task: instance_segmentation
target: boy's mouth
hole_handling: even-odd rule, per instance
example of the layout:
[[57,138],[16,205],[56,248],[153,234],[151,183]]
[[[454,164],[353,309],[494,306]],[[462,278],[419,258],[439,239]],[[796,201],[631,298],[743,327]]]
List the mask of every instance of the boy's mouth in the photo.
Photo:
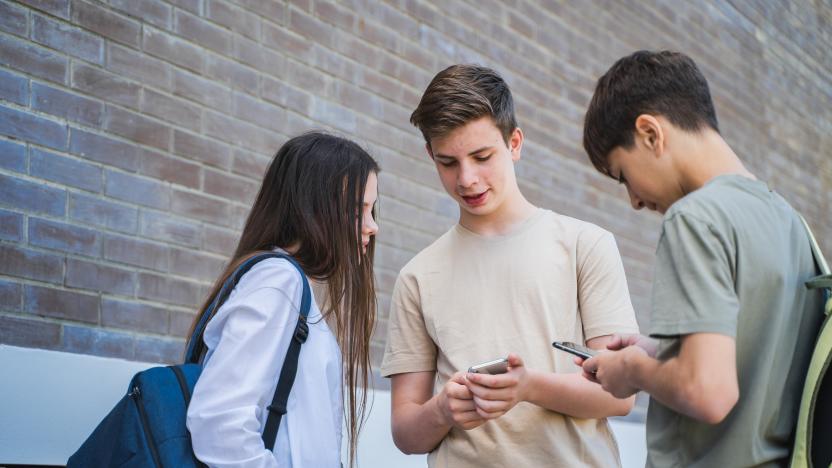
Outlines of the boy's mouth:
[[473,195],[463,195],[461,196],[468,206],[478,206],[482,204],[486,201],[486,197],[488,192],[488,190],[481,193]]

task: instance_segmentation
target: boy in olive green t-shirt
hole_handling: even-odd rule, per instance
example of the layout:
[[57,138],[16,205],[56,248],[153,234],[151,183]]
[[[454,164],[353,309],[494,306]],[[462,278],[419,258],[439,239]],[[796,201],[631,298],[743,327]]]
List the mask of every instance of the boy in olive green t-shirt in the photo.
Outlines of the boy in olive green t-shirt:
[[657,341],[637,336],[620,337],[608,347],[614,350],[583,362],[584,375],[617,397],[626,397],[641,389],[652,395],[647,419],[648,467],[717,467],[781,466],[787,461],[797,418],[799,400],[814,341],[821,323],[821,293],[804,288],[804,281],[817,274],[808,238],[798,215],[786,201],[748,171],[720,135],[707,83],[691,58],[679,53],[640,51],[619,60],[599,81],[585,120],[584,146],[599,171],[626,185],[634,209],[647,208],[665,214],[657,250],[650,333]]

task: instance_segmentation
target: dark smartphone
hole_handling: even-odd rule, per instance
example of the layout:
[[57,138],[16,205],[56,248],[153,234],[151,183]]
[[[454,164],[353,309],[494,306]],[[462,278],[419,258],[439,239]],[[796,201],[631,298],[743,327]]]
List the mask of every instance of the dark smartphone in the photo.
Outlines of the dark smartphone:
[[596,355],[598,351],[589,348],[572,342],[564,342],[556,341],[552,343],[553,347],[580,357],[584,359],[588,359]]
[[508,370],[508,362],[507,358],[502,358],[471,366],[468,370],[469,373],[489,374],[493,375],[506,373]]

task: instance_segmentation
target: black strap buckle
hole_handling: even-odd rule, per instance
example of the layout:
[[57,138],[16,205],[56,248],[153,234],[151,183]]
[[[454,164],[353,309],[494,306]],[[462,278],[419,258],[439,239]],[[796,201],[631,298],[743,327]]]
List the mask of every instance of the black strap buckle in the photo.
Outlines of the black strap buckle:
[[282,405],[273,405],[275,404],[267,406],[267,408],[270,412],[274,412],[284,416],[287,412],[287,411],[286,407]]
[[301,344],[305,343],[309,333],[308,325],[304,316],[300,316],[294,333],[294,338],[297,342]]

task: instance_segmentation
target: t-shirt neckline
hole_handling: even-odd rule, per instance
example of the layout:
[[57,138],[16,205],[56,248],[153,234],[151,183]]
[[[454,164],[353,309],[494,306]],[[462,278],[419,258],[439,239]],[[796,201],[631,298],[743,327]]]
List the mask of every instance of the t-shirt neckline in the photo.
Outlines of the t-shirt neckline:
[[459,222],[455,226],[455,231],[460,235],[483,242],[500,242],[514,238],[528,231],[534,224],[541,219],[546,210],[536,206],[535,212],[510,231],[504,234],[496,235],[483,235],[475,232],[463,226]]

